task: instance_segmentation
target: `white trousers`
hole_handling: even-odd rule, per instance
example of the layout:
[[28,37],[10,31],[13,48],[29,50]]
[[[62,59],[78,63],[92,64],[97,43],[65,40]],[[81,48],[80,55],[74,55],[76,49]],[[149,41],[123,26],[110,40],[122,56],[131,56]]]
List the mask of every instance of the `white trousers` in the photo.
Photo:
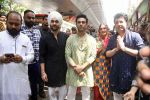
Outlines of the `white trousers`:
[[125,100],[123,98],[123,94],[119,94],[115,92],[113,92],[113,94],[114,100]]
[[67,89],[66,85],[64,85],[60,87],[48,87],[48,91],[49,97],[50,100],[64,100],[67,94]]
[[[76,96],[76,93],[77,87],[71,86],[70,85],[68,89],[67,100],[75,100]],[[83,100],[90,100],[90,87],[83,86],[82,88],[81,86],[82,99]]]

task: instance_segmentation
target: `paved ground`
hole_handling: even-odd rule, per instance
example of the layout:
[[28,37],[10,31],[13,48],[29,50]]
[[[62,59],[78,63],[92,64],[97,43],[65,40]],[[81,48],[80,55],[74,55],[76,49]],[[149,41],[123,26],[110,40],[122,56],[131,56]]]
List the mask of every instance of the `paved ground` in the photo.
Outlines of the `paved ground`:
[[[76,96],[76,100],[82,100],[82,95],[81,94],[77,94]],[[50,100],[48,98],[48,94],[46,90],[47,98],[44,99],[39,97],[38,100]],[[93,90],[91,88],[91,100],[93,100]],[[109,99],[109,100],[113,100],[113,96],[111,95]]]
[[[77,94],[76,96],[76,100],[82,100],[82,98],[81,94]],[[49,100],[48,97],[44,99],[39,97],[38,100]],[[91,92],[91,100],[94,100],[92,99],[93,97],[93,92]],[[46,93],[47,95],[47,92]]]

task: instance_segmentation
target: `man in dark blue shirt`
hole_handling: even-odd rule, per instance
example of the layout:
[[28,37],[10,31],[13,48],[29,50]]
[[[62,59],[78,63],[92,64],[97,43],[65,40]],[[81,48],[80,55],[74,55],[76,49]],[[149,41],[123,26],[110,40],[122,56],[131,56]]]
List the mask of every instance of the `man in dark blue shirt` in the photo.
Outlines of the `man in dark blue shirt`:
[[[139,34],[135,32],[131,32],[131,31],[127,29],[127,19],[128,21],[127,15],[122,13],[118,13],[114,18],[114,21],[116,30],[116,34],[112,36],[109,42],[108,46],[106,50],[106,56],[112,58],[112,66],[110,74],[110,87],[113,92],[114,98],[114,100],[123,100],[123,95],[131,89],[131,85],[135,75],[136,67],[136,57],[138,53],[138,51],[144,44],[142,39]],[[133,87],[132,87],[133,89],[135,88]],[[136,91],[137,87],[135,90]]]

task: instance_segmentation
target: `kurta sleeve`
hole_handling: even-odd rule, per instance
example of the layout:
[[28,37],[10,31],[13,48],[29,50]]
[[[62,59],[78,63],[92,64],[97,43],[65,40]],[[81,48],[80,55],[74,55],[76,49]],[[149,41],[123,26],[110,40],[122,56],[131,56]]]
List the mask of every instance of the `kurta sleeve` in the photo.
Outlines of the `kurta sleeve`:
[[71,65],[74,66],[75,64],[75,63],[72,58],[71,55],[72,55],[71,51],[72,53],[72,46],[71,48],[72,44],[71,46],[72,39],[71,35],[67,40],[65,50],[65,54],[66,62]]
[[87,59],[88,63],[92,64],[94,61],[96,57],[97,52],[96,51],[96,41],[93,37],[90,42],[90,46],[91,50],[90,53],[91,51],[90,57]]
[[27,46],[27,50],[26,54],[23,58],[23,63],[28,64],[32,62],[34,58],[34,52],[32,44],[29,38],[28,39]]

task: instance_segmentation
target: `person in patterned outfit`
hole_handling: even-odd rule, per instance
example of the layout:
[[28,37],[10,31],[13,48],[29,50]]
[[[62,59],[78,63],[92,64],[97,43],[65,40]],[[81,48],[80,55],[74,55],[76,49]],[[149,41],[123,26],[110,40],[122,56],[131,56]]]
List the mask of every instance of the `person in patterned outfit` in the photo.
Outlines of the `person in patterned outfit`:
[[109,29],[107,25],[105,24],[101,24],[99,27],[98,31],[97,44],[97,56],[95,62],[93,63],[94,79],[95,84],[94,89],[94,100],[108,100],[108,99],[110,95],[109,82],[108,78],[110,73],[110,59],[106,59],[106,57],[104,53],[108,43],[109,39]]
[[[31,10],[28,10],[24,11],[24,25],[22,25],[21,32],[27,35],[30,39],[31,40],[34,51],[34,59],[28,66],[28,71],[30,84],[31,90],[31,96],[32,100],[37,100],[38,90],[37,91],[38,87],[37,89],[38,82],[39,82],[41,77],[40,76],[40,72],[39,67],[40,69],[39,62],[39,43],[41,36],[40,29],[39,31],[38,27],[34,26],[35,22],[35,13]],[[40,90],[41,87],[39,87]],[[42,85],[38,85],[40,86]]]

